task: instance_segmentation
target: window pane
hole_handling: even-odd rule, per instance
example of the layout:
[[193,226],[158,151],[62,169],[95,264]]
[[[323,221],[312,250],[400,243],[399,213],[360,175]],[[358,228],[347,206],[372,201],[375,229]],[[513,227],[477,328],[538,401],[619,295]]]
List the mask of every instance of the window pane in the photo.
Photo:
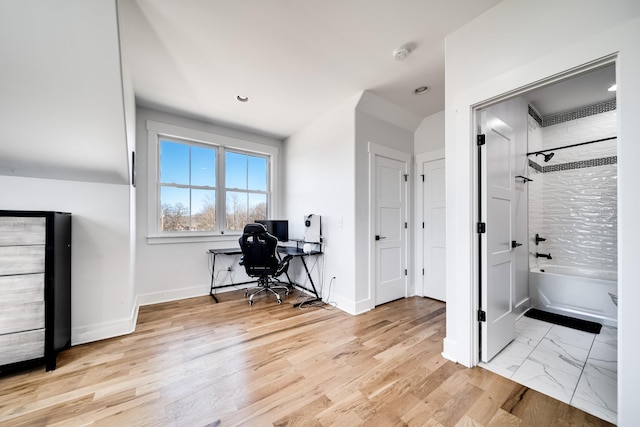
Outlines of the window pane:
[[247,189],[247,155],[226,151],[225,168],[225,184],[226,188]]
[[215,187],[216,179],[215,167],[216,163],[216,149],[196,146],[192,146],[191,151],[191,185],[198,186],[202,186]]
[[160,140],[160,181],[163,183],[171,183],[189,185],[189,145],[178,143],[165,140]]
[[267,159],[262,157],[248,156],[248,189],[253,190],[263,191],[267,191]]
[[258,219],[267,219],[267,198],[266,194],[249,194],[249,211],[246,223],[251,223]]
[[247,193],[239,192],[226,192],[226,215],[227,229],[232,230],[242,230],[247,221],[247,203],[248,205]]
[[189,189],[169,187],[161,187],[161,192],[160,196],[161,202],[161,223],[163,231],[176,231],[189,230],[190,219],[189,202]]
[[193,189],[191,194],[192,198],[192,212],[191,229],[193,230],[208,231],[215,230],[216,226],[215,222],[216,214],[216,192],[213,190],[207,190]]

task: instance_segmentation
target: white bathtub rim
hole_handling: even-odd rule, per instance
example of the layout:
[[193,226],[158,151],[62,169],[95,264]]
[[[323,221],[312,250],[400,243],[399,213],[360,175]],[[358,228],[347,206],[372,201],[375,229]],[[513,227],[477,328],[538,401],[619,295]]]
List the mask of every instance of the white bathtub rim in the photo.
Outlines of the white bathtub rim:
[[530,267],[530,272],[544,274],[549,274],[561,276],[565,276],[578,277],[593,280],[597,280],[605,282],[610,282],[617,283],[617,272],[612,270],[593,269],[581,267],[558,265],[539,265]]

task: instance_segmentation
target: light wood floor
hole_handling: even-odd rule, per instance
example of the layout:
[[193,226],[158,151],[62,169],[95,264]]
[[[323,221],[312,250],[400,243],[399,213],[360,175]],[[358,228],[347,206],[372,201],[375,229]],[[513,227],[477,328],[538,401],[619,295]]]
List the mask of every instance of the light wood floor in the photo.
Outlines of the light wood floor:
[[419,297],[395,301],[356,317],[328,307],[294,309],[295,293],[278,306],[273,298],[259,297],[251,308],[240,291],[220,294],[218,305],[209,296],[141,307],[135,334],[70,348],[59,355],[57,370],[46,373],[42,369],[0,378],[0,425],[198,426],[361,426],[458,426],[584,426],[610,425],[597,418],[478,367],[471,370],[440,357],[445,329],[445,304]]

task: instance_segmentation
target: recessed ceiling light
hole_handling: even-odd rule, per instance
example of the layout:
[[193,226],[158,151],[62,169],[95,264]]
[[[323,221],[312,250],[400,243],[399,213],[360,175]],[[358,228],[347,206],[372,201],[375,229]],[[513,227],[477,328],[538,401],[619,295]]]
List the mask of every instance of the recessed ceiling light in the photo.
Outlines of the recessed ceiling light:
[[240,95],[237,95],[236,98],[239,102],[241,102],[245,103],[249,101],[249,97]]
[[608,91],[612,92],[617,90],[617,84],[613,84],[612,86],[608,88]]
[[429,91],[429,87],[427,86],[421,86],[414,89],[414,94],[418,95],[427,93]]

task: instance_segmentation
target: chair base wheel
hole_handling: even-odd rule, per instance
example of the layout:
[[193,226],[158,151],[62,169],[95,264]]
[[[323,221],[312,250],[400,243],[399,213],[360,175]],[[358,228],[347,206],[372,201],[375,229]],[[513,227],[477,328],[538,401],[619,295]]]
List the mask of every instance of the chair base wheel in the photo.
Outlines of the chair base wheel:
[[278,304],[281,304],[282,302],[281,298],[280,300],[279,298],[277,301]]

